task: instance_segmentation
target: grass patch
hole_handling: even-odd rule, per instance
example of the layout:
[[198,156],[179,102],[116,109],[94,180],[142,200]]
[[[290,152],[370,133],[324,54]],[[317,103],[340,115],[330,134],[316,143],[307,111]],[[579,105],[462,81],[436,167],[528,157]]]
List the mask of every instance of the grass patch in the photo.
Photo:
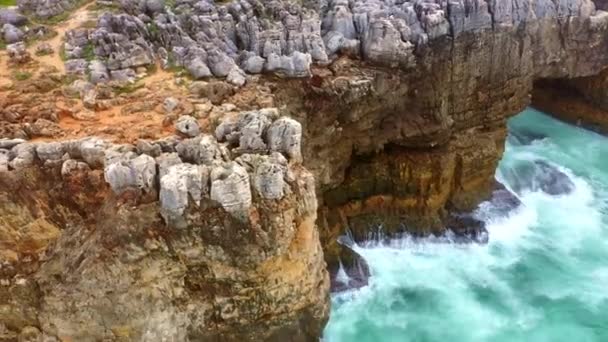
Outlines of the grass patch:
[[24,81],[30,78],[31,78],[32,75],[33,74],[27,71],[17,71],[13,73],[13,77],[17,80],[20,81]]
[[125,94],[129,94],[134,92],[137,90],[145,87],[145,83],[131,83],[123,85],[112,87],[117,95]]
[[4,39],[0,38],[0,50],[5,50],[7,46],[6,41],[5,43]]
[[16,6],[16,0],[0,0],[0,7],[7,7]]
[[60,59],[64,62],[67,61],[67,57],[64,45],[66,44],[61,44],[59,50],[59,55]]
[[91,61],[94,59],[95,59],[94,47],[92,43],[90,42],[89,42],[84,46],[83,51],[82,58],[83,58],[87,61]]

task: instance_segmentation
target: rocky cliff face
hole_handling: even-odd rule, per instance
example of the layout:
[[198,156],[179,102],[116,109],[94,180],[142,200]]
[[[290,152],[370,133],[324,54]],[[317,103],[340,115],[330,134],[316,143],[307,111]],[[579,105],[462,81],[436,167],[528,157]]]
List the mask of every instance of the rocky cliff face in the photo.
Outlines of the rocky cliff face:
[[[529,104],[532,91],[557,78],[601,105],[605,94],[600,91],[608,61],[608,14],[600,1],[579,0],[463,1],[246,1],[143,1],[97,2],[101,10],[95,25],[67,30],[63,47],[67,79],[83,77],[67,86],[65,75],[39,73],[37,82],[5,89],[0,129],[7,138],[55,137],[43,144],[0,139],[1,216],[5,266],[1,322],[11,333],[34,334],[34,326],[48,336],[76,340],[313,340],[320,334],[328,313],[328,283],[323,254],[333,272],[340,261],[354,263],[337,240],[349,228],[357,240],[379,233],[439,234],[449,228],[465,238],[484,241],[483,227],[467,214],[494,189],[494,171],[503,151],[507,119]],[[114,127],[96,130],[94,123],[76,132],[80,135],[99,132],[111,138],[57,141],[57,136],[73,134],[65,116],[85,121],[115,106],[121,106],[120,117],[136,114],[127,126],[146,121],[148,132],[140,132],[139,138],[151,136],[155,125],[173,125],[183,137],[156,139],[126,146],[109,141],[130,141],[130,134],[112,136]],[[196,81],[180,80],[163,101],[158,101],[156,88],[121,95],[158,62],[161,67],[186,73]],[[78,2],[20,2],[21,10],[46,18],[78,6]],[[17,42],[7,47],[12,65],[32,64],[26,45]],[[27,29],[9,22],[3,33]],[[259,110],[270,104],[280,108],[281,119],[275,110]],[[158,107],[165,117],[157,120]],[[180,85],[189,87],[187,97]]]
[[[14,143],[7,161],[13,171],[3,173],[0,190],[3,268],[2,305],[0,320],[8,330],[31,332],[34,326],[43,331],[45,338],[78,341],[116,340],[133,341],[216,341],[259,340],[294,341],[312,340],[320,334],[328,313],[328,293],[329,281],[315,224],[317,204],[313,177],[299,162],[300,125],[291,119],[279,118],[275,109],[243,114],[232,123],[223,125],[220,137],[230,142],[221,145],[211,134],[172,142],[152,142],[149,150],[141,151],[130,145],[115,145],[95,138],[38,144],[3,141],[4,147]],[[260,123],[267,133],[249,131],[252,126]],[[254,152],[251,142],[265,147]]]

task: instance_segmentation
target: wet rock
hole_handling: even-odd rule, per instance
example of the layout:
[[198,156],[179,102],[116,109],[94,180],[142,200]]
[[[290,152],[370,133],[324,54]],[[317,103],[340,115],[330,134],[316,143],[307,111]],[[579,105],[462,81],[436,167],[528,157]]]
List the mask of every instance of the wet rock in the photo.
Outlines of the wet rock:
[[565,173],[559,170],[559,168],[544,161],[540,160],[536,160],[532,163],[526,162],[521,163],[510,169],[504,170],[505,176],[509,181],[515,192],[520,193],[526,191],[541,191],[551,195],[561,195],[571,193],[574,189],[575,185]]
[[457,243],[466,243],[470,242],[483,243],[487,243],[489,238],[487,230],[484,222],[474,217],[472,213],[450,213],[445,221],[445,227],[453,232],[454,236],[451,240]]
[[547,135],[526,130],[521,128],[517,128],[509,132],[508,140],[512,143],[518,145],[528,145],[535,141],[545,139]]
[[336,263],[328,265],[328,269],[330,274],[332,292],[342,292],[347,290],[360,288],[367,285],[371,273],[368,265],[364,258],[353,249],[356,247],[354,240],[347,235],[338,237],[338,242],[341,246],[340,250],[340,254]]

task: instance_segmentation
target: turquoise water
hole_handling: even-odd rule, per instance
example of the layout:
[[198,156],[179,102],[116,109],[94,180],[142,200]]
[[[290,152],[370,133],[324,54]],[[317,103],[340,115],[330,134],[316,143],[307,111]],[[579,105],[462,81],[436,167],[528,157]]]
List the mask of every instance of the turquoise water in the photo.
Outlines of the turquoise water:
[[[537,137],[529,144],[520,144],[511,136],[508,140],[505,154],[495,176],[510,189],[517,187],[522,206],[504,215],[497,215],[489,203],[482,204],[476,215],[486,221],[490,239],[488,245],[433,244],[402,239],[381,245],[371,243],[354,247],[367,261],[373,274],[367,287],[333,296],[330,320],[324,334],[323,342],[412,341],[528,341],[565,342],[608,341],[608,138],[562,123],[532,109],[528,109],[509,121],[509,131]],[[523,175],[529,177],[530,173],[512,172],[540,160],[568,176],[573,187],[571,193],[551,196],[534,186],[535,179],[517,179]]]

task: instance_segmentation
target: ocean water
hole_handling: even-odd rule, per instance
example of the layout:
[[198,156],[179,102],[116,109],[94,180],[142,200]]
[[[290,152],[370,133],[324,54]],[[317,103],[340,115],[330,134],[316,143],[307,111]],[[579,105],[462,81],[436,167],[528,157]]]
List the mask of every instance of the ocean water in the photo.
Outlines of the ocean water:
[[486,220],[489,237],[488,245],[416,242],[406,238],[381,244],[370,242],[353,247],[368,261],[372,275],[366,287],[333,295],[331,316],[323,337],[323,342],[420,341],[438,342],[479,341],[512,341],[575,342],[608,341],[608,138],[558,121],[532,109],[528,109],[509,121],[509,135],[505,153],[495,177],[515,192],[522,204],[508,213],[497,212],[491,203],[483,203],[477,212],[478,217]]

